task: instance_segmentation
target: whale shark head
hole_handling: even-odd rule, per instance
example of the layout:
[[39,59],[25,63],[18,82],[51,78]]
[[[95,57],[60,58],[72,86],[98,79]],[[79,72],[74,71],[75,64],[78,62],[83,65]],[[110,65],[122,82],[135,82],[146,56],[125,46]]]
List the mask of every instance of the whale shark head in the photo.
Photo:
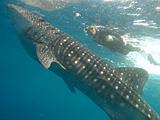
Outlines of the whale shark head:
[[35,37],[36,36],[38,37],[40,35],[40,31],[43,30],[44,32],[49,29],[47,28],[51,25],[48,22],[44,21],[44,19],[38,15],[35,15],[36,13],[29,12],[29,11],[23,8],[13,4],[8,4],[8,8],[9,8],[12,14],[11,15],[14,20],[15,23],[14,24],[16,29],[19,34],[21,34],[26,35],[24,36],[30,39],[27,40],[30,40],[35,43],[39,43],[48,42],[43,40],[38,39],[38,40],[30,38],[31,37]]

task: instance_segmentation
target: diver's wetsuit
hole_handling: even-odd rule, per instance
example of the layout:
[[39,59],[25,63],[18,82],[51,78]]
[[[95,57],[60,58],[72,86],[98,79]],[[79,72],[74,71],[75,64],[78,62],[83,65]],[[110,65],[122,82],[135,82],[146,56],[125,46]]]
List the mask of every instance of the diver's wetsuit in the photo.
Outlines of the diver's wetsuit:
[[[116,32],[115,32],[112,30],[105,29],[97,31],[95,35],[93,35],[93,36],[97,43],[98,43],[105,46],[110,49],[114,51],[116,51],[126,55],[127,54],[131,51],[138,51],[139,53],[140,49],[140,48],[132,46],[131,44],[125,44],[122,38],[121,39],[121,35],[120,35]],[[112,36],[112,40],[109,39],[109,36]]]

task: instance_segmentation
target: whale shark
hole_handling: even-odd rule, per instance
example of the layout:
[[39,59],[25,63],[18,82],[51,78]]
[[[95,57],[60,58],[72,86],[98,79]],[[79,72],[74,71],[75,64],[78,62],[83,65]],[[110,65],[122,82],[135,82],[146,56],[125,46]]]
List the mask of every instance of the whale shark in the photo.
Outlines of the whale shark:
[[49,69],[52,65],[52,63],[56,63],[62,67],[66,71],[75,75],[79,83],[85,88],[83,92],[90,98],[109,116],[111,120],[160,120],[158,113],[144,100],[142,96],[143,90],[145,84],[148,79],[148,73],[143,69],[135,67],[115,67],[112,65],[110,65],[108,61],[104,60],[72,37],[49,23],[38,15],[22,7],[18,6],[14,4],[8,4],[9,9],[13,12],[16,17],[15,18],[19,20],[24,20],[18,23],[23,25],[21,31],[24,32],[24,36],[35,46],[36,50],[37,57],[39,61],[44,67],[44,68]]

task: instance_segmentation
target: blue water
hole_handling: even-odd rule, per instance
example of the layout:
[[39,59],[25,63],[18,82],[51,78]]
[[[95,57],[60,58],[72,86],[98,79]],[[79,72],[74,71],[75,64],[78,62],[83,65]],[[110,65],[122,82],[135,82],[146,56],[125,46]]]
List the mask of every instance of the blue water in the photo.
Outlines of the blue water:
[[[75,93],[72,93],[68,88],[63,79],[65,77],[72,78],[72,76],[65,76],[59,75],[49,70],[44,69],[40,63],[28,54],[22,43],[22,38],[17,34],[11,18],[8,15],[8,11],[5,6],[6,1],[1,0],[0,7],[0,120],[75,120],[109,120],[108,116],[91,100],[77,89]],[[69,6],[63,9],[54,11],[46,11],[30,7],[30,9],[37,11],[44,15],[44,18],[54,25],[58,27],[78,40],[104,59],[108,60],[112,64],[116,66],[137,66],[145,69],[150,73],[150,77],[145,86],[143,96],[148,103],[160,114],[160,67],[149,63],[145,56],[135,53],[125,56],[110,51],[102,46],[97,45],[89,36],[87,36],[84,30],[84,24],[93,24],[104,25],[111,24],[120,28],[134,36],[130,40],[141,40],[141,42],[147,41],[149,43],[155,41],[154,47],[158,46],[160,35],[160,28],[153,28],[160,26],[159,20],[160,16],[160,12],[153,10],[158,5],[156,1],[147,2],[140,1],[132,7],[124,10],[125,6],[129,6],[128,3],[120,5],[116,3],[112,4],[109,3],[105,4],[99,3],[85,4],[83,3]],[[138,19],[144,19],[147,21],[153,21],[157,24],[150,25],[149,27],[141,26],[136,26],[131,23]],[[129,13],[140,13],[140,15],[134,16],[126,15]],[[136,11],[138,8],[143,8],[143,12]],[[75,16],[76,12],[81,13],[80,17]],[[153,54],[160,54],[157,48]]]

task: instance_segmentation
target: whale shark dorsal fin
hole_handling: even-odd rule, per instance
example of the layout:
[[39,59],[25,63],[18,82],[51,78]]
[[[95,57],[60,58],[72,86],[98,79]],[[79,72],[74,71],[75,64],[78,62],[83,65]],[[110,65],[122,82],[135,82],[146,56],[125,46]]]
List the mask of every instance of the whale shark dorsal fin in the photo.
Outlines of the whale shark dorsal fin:
[[138,68],[134,67],[136,68],[128,67],[120,67],[122,68],[117,68],[117,71],[119,75],[122,79],[122,81],[139,93],[142,93],[143,89],[143,88],[145,84],[148,79],[148,72],[141,68]]
[[54,55],[50,49],[49,49],[47,45],[41,44],[37,44],[36,46],[36,50],[38,58],[41,64],[47,69],[51,66],[52,62],[56,61],[56,59]]

